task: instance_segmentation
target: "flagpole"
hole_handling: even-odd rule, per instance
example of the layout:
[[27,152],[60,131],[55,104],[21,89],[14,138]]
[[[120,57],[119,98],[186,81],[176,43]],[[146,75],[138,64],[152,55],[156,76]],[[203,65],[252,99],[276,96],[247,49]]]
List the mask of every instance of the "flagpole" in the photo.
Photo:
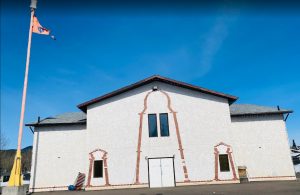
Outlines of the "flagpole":
[[30,4],[31,12],[30,23],[28,41],[27,53],[26,64],[24,82],[22,100],[21,111],[19,127],[18,140],[17,150],[15,158],[13,167],[11,171],[10,180],[9,178],[8,186],[18,186],[22,185],[21,168],[21,148],[22,138],[24,123],[24,119],[26,100],[27,91],[28,77],[29,69],[30,57],[31,43],[32,35],[33,17],[35,12],[37,1],[38,0],[31,0],[31,6]]

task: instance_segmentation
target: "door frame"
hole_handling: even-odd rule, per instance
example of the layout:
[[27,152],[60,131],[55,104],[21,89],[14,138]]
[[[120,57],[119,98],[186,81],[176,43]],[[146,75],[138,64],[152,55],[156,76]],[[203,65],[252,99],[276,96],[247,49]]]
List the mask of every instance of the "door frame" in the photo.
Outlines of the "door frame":
[[148,186],[150,189],[150,172],[149,163],[149,159],[159,159],[172,158],[173,166],[174,179],[173,177],[174,181],[174,187],[176,187],[176,183],[175,168],[175,164],[174,162],[175,156],[171,156],[173,157],[158,157],[148,158],[147,156],[148,171]]

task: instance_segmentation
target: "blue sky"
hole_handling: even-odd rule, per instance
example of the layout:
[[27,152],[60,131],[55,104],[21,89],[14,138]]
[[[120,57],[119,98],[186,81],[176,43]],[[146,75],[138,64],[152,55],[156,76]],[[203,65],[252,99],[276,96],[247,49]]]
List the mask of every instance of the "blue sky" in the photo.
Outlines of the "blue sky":
[[[46,117],[65,112],[78,111],[76,105],[85,101],[155,74],[157,74],[218,91],[235,95],[239,97],[238,103],[246,103],[294,109],[294,113],[289,118],[287,122],[288,132],[290,140],[295,139],[300,145],[300,51],[300,16],[297,12],[288,10],[278,11],[271,10],[265,11],[259,8],[251,9],[242,6],[218,5],[207,8],[177,10],[169,10],[164,8],[157,10],[135,8],[101,9],[82,9],[72,5],[66,9],[49,6],[49,1],[38,1],[37,17],[43,26],[51,29],[57,40],[53,41],[49,37],[41,35],[33,35],[25,122],[31,122],[36,120],[38,116]],[[16,8],[10,5],[6,0],[1,8],[1,131],[9,140],[8,148],[15,148],[17,138],[26,54],[28,36],[29,16],[28,2],[24,1]],[[26,126],[24,133],[22,147],[32,145],[32,134]]]

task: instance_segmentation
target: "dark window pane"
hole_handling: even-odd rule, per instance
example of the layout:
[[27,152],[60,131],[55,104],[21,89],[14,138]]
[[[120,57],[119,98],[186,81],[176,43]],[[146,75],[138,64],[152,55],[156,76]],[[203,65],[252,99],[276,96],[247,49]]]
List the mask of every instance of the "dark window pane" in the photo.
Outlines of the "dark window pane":
[[94,162],[94,178],[99,178],[103,177],[103,161],[101,160],[97,160],[95,161]]
[[160,126],[161,136],[169,136],[169,126],[168,119],[168,115],[167,113],[163,113],[161,114],[160,115]]
[[8,174],[7,176],[3,176],[3,182],[8,182],[10,177]]
[[223,172],[230,171],[229,165],[228,156],[227,154],[223,154],[219,155],[219,157],[220,171]]
[[23,175],[23,180],[25,180],[29,181],[30,179],[30,175],[31,174],[27,173]]
[[156,137],[158,136],[157,127],[157,121],[156,114],[149,114],[148,117],[149,134],[149,137]]

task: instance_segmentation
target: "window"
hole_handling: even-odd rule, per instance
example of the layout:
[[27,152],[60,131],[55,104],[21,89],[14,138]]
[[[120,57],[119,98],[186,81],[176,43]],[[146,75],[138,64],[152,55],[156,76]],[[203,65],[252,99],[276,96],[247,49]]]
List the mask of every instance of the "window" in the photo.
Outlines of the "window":
[[157,121],[156,114],[148,114],[148,119],[149,133],[149,137],[158,137],[157,126]]
[[220,171],[222,172],[226,172],[230,171],[229,167],[228,156],[227,154],[222,154],[220,155],[219,156]]
[[5,175],[7,176],[3,176],[3,181],[1,182],[8,182],[10,177],[10,175]]
[[160,130],[161,136],[169,136],[169,126],[168,119],[168,115],[167,113],[163,113],[159,115],[160,119]]
[[94,163],[94,173],[93,171],[94,178],[102,178],[103,176],[103,161],[101,160],[95,160]]

